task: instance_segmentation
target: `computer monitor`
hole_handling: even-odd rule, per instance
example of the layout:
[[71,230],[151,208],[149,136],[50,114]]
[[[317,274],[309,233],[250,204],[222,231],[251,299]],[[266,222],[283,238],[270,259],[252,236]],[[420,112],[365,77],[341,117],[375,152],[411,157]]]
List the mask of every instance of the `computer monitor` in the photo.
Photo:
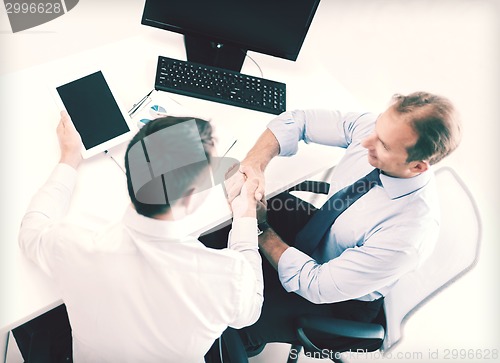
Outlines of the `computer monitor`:
[[189,61],[240,71],[247,51],[249,50],[295,61],[297,58],[320,0],[146,0],[141,23],[150,26],[183,34],[187,57]]

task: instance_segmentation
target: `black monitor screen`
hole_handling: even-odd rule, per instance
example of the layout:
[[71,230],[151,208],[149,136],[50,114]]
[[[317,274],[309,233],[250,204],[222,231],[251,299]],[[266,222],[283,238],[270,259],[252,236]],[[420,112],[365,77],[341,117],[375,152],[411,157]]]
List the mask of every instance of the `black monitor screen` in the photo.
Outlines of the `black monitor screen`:
[[316,10],[319,4],[319,0],[146,0],[142,20],[142,24],[172,31],[191,36],[206,38],[211,41],[238,47],[245,51],[250,50],[291,60],[296,60]]

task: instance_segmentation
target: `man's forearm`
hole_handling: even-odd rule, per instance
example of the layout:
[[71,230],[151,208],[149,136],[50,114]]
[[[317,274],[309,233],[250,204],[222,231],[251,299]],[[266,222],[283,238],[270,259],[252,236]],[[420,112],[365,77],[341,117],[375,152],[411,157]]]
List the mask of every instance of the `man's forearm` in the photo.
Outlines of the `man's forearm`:
[[259,237],[259,246],[261,251],[275,269],[277,270],[279,261],[282,255],[289,247],[274,231],[272,228],[268,228]]
[[245,301],[240,305],[241,309],[236,320],[231,325],[232,327],[239,328],[250,325],[256,322],[260,314],[263,301],[263,284],[262,261],[258,250],[257,237],[257,224],[255,218],[244,217],[234,219],[229,237],[228,248],[239,252],[246,260],[253,271],[254,275],[253,280],[250,271],[245,272],[241,285],[243,294],[246,297],[241,300]]
[[279,154],[280,148],[278,141],[272,132],[267,128],[261,135],[252,148],[250,149],[242,163],[250,166],[255,167],[262,171],[264,171],[267,166],[272,159]]

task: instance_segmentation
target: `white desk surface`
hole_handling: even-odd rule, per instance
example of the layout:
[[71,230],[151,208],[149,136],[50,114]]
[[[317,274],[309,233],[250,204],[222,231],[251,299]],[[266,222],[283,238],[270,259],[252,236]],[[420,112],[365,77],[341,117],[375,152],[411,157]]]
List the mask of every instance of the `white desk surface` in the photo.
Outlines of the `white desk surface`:
[[[0,262],[0,290],[2,295],[0,311],[0,335],[62,303],[55,285],[38,268],[19,253],[17,241],[19,224],[31,197],[44,182],[58,161],[59,153],[55,129],[59,119],[59,112],[47,87],[51,78],[72,68],[100,68],[107,72],[108,79],[127,110],[153,87],[158,54],[185,60],[181,37],[164,32],[154,32],[145,37],[135,37],[1,77],[0,84],[4,100],[0,113],[3,137],[0,144],[3,170],[0,193],[5,212],[1,219],[2,244]],[[104,154],[85,161],[79,169],[79,176],[69,216],[80,223],[102,223],[120,218],[129,202],[123,172]],[[241,160],[263,130],[273,115],[172,94],[169,96],[197,115],[203,116],[236,137],[238,141],[228,155]],[[271,162],[267,172],[266,194],[271,196],[337,163],[344,151],[317,145],[301,145],[298,154],[291,158],[277,158]],[[317,82],[325,82],[326,72],[316,65],[285,61],[266,56],[254,55],[265,72],[264,77],[287,82],[287,109],[312,107],[319,105],[314,93]],[[231,217],[223,199],[215,190],[209,209],[200,211],[195,228],[199,231],[206,230]],[[346,109],[360,107],[349,94],[331,78],[328,82],[328,98],[332,99],[331,107]],[[259,76],[254,65],[247,60],[242,72]],[[116,156],[123,155],[124,144],[110,151]],[[214,204],[222,207],[216,209]]]

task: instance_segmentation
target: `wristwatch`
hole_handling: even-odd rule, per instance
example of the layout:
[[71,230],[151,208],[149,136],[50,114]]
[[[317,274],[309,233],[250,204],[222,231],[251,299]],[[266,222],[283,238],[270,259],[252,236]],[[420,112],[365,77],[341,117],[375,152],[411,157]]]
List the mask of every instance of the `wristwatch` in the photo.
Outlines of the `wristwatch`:
[[268,221],[264,221],[257,224],[257,235],[259,236],[265,232],[266,230],[270,228],[270,225],[266,222]]

